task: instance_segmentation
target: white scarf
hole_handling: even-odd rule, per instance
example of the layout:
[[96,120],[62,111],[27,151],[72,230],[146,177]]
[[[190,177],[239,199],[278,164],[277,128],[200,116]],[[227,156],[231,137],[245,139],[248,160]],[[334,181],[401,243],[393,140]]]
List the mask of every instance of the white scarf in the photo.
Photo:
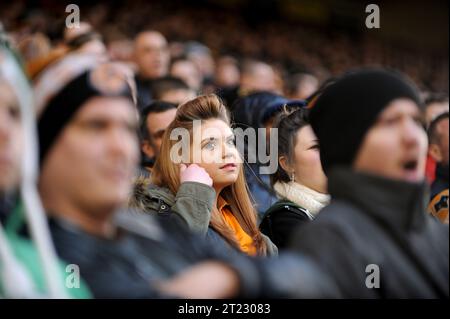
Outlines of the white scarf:
[[315,217],[322,208],[329,204],[330,199],[330,195],[326,194],[320,193],[307,187],[295,182],[291,182],[287,183],[277,182],[274,186],[275,191],[282,197],[285,198],[306,209]]

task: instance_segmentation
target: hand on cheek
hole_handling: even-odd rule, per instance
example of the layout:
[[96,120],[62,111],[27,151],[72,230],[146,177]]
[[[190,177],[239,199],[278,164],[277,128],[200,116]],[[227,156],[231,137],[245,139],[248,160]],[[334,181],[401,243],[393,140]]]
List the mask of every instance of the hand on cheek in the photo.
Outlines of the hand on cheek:
[[201,167],[196,164],[192,164],[188,166],[185,164],[180,164],[180,181],[181,183],[188,182],[196,182],[208,185],[208,186],[212,187],[213,183],[213,181],[209,175],[204,168]]

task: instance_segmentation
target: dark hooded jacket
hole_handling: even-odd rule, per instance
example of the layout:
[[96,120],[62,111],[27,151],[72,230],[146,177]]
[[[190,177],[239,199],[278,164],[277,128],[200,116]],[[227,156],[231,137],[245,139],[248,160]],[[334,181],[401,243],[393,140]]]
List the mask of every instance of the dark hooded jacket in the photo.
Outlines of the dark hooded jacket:
[[[322,210],[313,222],[303,226],[301,232],[297,232],[292,243],[293,248],[311,257],[319,264],[334,278],[345,297],[352,298],[449,298],[449,227],[441,224],[425,212],[425,206],[428,198],[426,184],[414,184],[386,179],[354,172],[349,169],[336,167],[329,173],[329,192],[332,197],[331,204]],[[379,281],[377,285],[377,274]]]
[[[233,104],[232,119],[235,127],[240,128],[244,131],[248,128],[252,128],[258,132],[258,128],[265,128],[265,122],[284,106],[289,101],[281,96],[268,92],[256,92],[239,99]],[[261,163],[256,156],[256,163],[248,162],[249,154],[253,153],[257,155],[260,150],[258,148],[260,139],[265,137],[265,135],[258,136],[258,133],[256,136],[257,139],[255,145],[250,145],[246,142],[243,156],[246,162],[245,169],[245,176],[251,194],[257,206],[258,215],[261,220],[265,212],[270,207],[278,200],[275,193],[270,186],[270,175],[260,173],[260,167],[264,166],[268,166],[269,163]]]

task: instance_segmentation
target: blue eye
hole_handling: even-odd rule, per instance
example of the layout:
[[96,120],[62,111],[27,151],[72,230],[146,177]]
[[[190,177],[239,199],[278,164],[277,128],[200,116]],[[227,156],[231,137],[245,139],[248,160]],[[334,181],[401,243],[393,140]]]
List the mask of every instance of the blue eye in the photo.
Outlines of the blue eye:
[[209,143],[205,144],[204,148],[209,150],[213,150],[215,148],[216,144],[215,142],[207,142]]

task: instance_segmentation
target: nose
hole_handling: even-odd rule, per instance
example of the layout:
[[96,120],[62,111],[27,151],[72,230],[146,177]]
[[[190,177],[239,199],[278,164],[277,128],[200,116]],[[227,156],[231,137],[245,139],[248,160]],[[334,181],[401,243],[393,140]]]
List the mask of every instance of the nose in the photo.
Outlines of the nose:
[[235,147],[230,145],[227,143],[223,143],[222,152],[222,159],[234,158],[235,152]]
[[405,146],[410,147],[414,147],[419,144],[421,138],[425,133],[424,129],[419,125],[412,118],[408,118],[403,122],[402,129],[402,140]]

